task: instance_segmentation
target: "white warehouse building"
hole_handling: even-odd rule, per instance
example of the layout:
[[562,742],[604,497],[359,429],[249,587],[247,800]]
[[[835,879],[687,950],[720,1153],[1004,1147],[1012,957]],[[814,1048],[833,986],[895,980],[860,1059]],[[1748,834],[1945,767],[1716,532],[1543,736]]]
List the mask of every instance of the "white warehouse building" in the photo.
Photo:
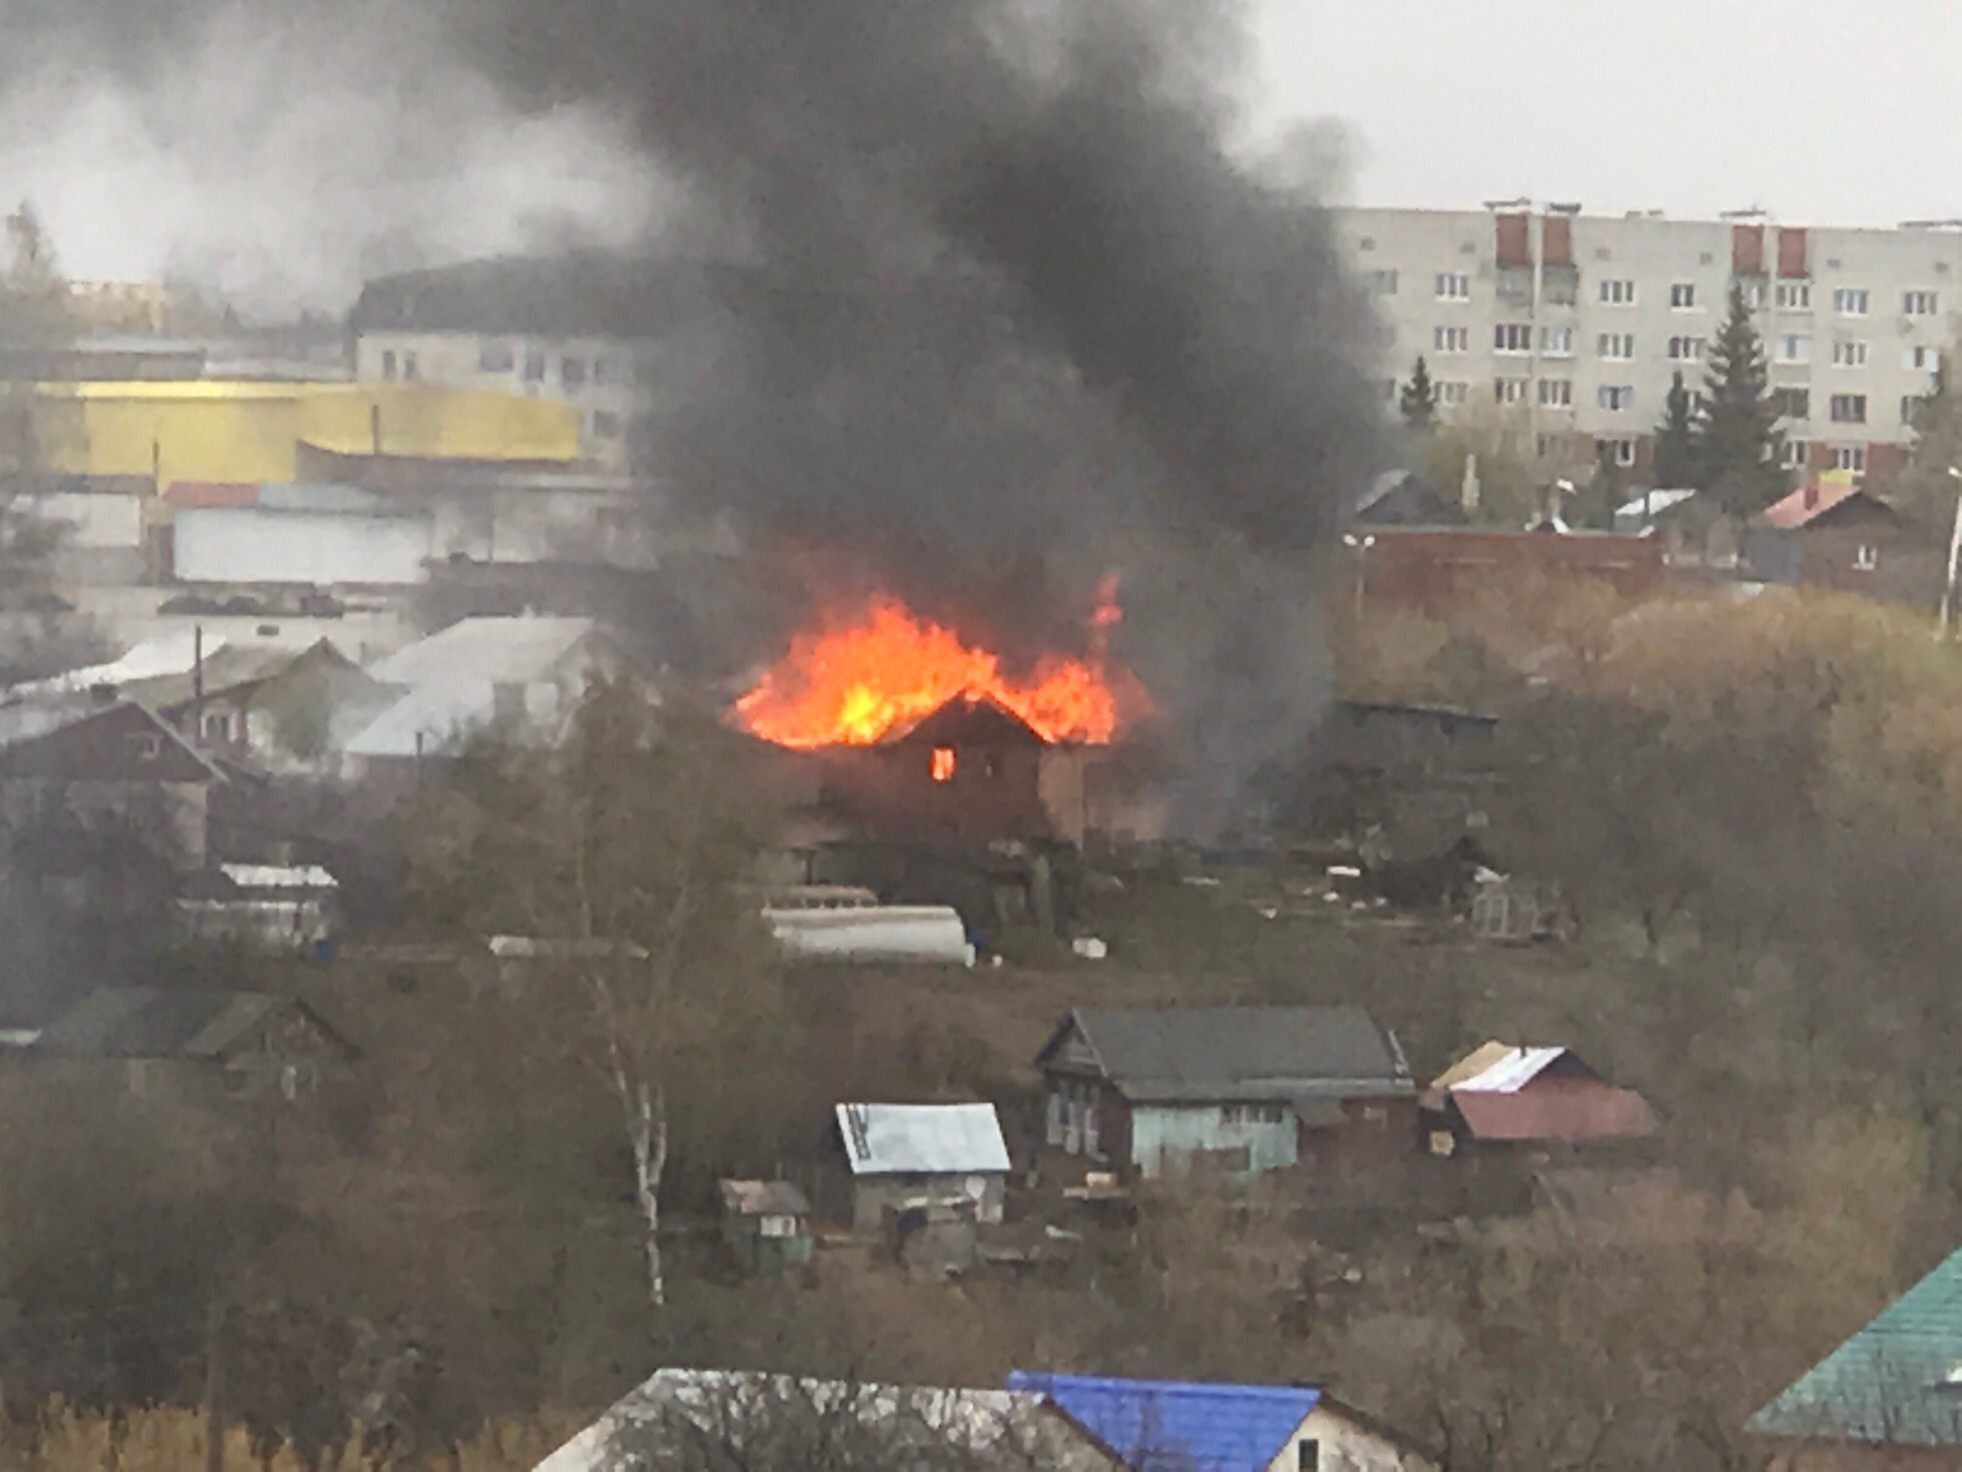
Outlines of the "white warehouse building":
[[1898,468],[1910,443],[1917,401],[1930,392],[1962,306],[1962,221],[1910,223],[1895,229],[1818,229],[1781,224],[1758,214],[1708,221],[1675,220],[1653,213],[1593,217],[1572,206],[1520,201],[1474,210],[1351,208],[1333,212],[1339,240],[1376,299],[1384,326],[1383,393],[1391,406],[1419,356],[1425,359],[1444,414],[1492,403],[1519,406],[1547,455],[1571,444],[1643,476],[1674,371],[1700,391],[1710,345],[1722,329],[1732,282],[1742,284],[1764,342],[1791,471],[1845,469],[1880,482]]

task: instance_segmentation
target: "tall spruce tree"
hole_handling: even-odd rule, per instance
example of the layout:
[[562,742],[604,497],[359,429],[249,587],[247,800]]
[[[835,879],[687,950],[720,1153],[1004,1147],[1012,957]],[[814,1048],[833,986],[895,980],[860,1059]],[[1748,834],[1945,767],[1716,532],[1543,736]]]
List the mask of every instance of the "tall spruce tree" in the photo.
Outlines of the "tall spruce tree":
[[1420,355],[1415,361],[1411,379],[1400,391],[1400,408],[1403,418],[1412,429],[1422,432],[1432,429],[1436,419],[1436,392],[1424,358]]
[[1962,466],[1962,386],[1957,386],[1945,356],[1932,381],[1931,392],[1914,405],[1913,430],[1914,438],[1908,461],[1890,487],[1890,496],[1902,510],[1926,525],[1948,528],[1955,514],[1958,485],[1949,468]]
[[1766,358],[1741,284],[1732,284],[1727,319],[1710,352],[1710,366],[1705,380],[1707,407],[1696,439],[1697,485],[1711,496],[1720,512],[1739,523],[1779,499],[1785,491],[1785,477],[1779,463],[1782,437],[1777,428],[1778,414],[1769,391]]
[[1698,486],[1698,425],[1691,394],[1679,369],[1674,374],[1666,400],[1664,417],[1658,427],[1653,454],[1654,483],[1660,488],[1675,489]]

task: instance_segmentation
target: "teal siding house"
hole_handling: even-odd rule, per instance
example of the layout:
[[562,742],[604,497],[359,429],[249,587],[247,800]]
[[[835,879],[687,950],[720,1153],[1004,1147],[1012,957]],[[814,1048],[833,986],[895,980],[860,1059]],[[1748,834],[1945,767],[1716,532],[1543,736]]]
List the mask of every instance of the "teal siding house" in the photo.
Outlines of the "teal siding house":
[[1035,1060],[1046,1081],[1045,1141],[1053,1149],[1150,1178],[1199,1170],[1241,1177],[1290,1168],[1330,1169],[1397,1156],[1417,1148],[1416,1086],[1397,1040],[1357,1006],[1075,1010],[1065,1019]]

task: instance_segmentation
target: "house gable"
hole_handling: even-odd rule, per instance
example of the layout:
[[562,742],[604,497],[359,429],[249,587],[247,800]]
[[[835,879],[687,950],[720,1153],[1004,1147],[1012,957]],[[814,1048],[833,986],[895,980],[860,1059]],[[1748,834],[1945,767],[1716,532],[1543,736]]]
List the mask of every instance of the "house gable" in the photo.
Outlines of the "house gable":
[[136,703],[124,702],[84,715],[58,728],[0,749],[0,780],[181,784],[205,785],[224,780],[219,772],[161,720]]
[[1072,1011],[1037,1055],[1034,1065],[1040,1070],[1100,1077],[1105,1076],[1105,1069],[1076,1014]]

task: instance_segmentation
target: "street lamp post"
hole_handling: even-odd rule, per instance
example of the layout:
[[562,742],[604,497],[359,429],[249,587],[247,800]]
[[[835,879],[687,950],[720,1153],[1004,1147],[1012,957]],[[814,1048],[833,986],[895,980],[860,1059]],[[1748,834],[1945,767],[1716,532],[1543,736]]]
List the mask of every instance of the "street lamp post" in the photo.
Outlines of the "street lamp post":
[[1352,534],[1344,534],[1343,543],[1356,553],[1356,570],[1354,590],[1355,621],[1359,628],[1362,621],[1366,586],[1366,558],[1377,539],[1372,535],[1365,535],[1359,538]]

